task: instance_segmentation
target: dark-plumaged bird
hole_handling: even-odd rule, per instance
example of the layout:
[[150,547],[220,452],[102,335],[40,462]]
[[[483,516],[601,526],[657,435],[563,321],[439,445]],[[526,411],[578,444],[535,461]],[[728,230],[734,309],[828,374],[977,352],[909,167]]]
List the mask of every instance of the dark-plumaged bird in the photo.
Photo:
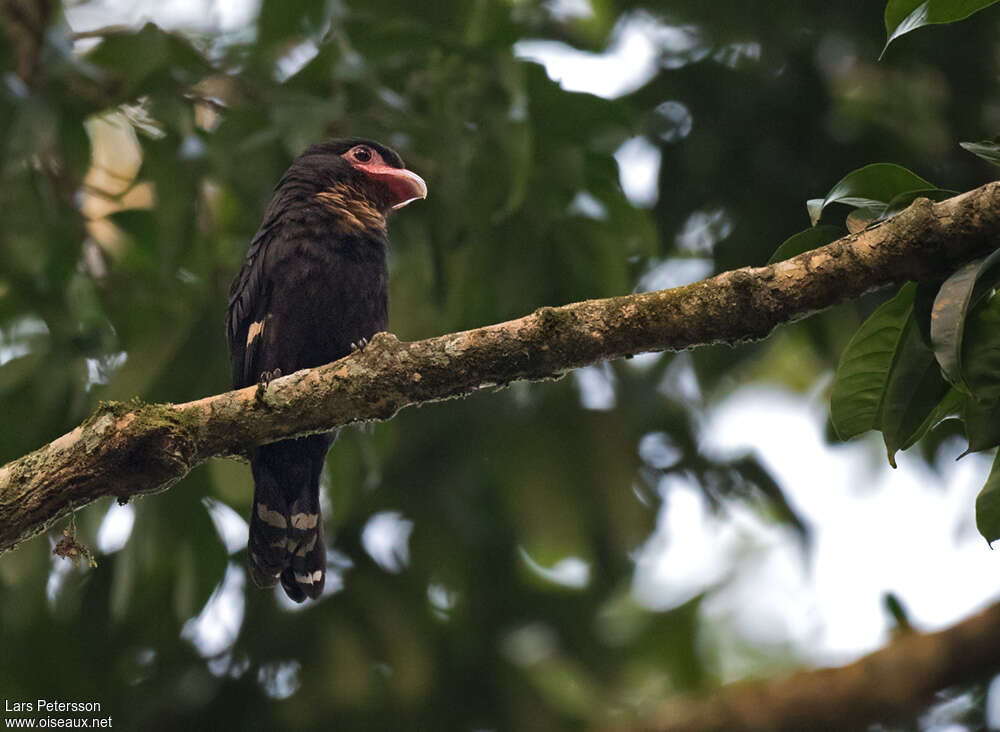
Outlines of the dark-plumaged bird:
[[[387,214],[427,195],[425,181],[405,167],[397,152],[373,141],[355,138],[332,140],[311,146],[291,164],[277,185],[229,294],[227,329],[234,388],[243,388],[301,369],[326,364],[364,346],[375,333],[386,330],[388,317]],[[324,587],[326,560],[319,501],[319,482],[326,455],[339,433],[333,432],[261,445],[250,454],[254,486],[248,548],[251,575],[258,587],[272,587],[279,581],[292,601],[319,597]]]

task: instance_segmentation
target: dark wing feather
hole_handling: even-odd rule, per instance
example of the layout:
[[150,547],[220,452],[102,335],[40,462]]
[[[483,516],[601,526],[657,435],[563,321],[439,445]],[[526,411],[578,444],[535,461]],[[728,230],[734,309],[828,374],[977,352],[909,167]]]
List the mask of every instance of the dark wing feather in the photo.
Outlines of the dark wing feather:
[[227,321],[227,333],[229,344],[234,388],[241,388],[256,383],[259,377],[259,351],[263,338],[257,338],[248,345],[247,338],[251,324],[263,319],[267,313],[270,296],[264,265],[266,251],[273,238],[273,222],[267,221],[256,234],[248,250],[243,266],[230,288]]

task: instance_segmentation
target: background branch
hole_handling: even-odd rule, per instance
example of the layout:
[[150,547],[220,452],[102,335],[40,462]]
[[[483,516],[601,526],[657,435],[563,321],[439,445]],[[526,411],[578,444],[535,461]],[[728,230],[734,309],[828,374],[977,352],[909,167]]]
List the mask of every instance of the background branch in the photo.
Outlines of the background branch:
[[941,689],[979,679],[1000,668],[1000,603],[995,605],[941,632],[927,634],[908,632],[899,634],[888,646],[843,667],[819,669],[724,687],[719,693],[705,697],[672,697],[662,702],[644,723],[605,727],[603,732],[622,732],[640,729],[652,732],[797,732],[801,730],[845,730],[864,729],[873,721],[887,721],[915,713]]

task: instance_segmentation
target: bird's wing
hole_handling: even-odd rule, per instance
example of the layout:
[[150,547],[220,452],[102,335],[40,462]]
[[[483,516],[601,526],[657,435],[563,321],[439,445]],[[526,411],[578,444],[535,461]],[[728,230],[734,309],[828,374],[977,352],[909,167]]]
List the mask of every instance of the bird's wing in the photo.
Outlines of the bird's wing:
[[234,387],[241,388],[256,383],[260,374],[262,331],[266,321],[271,289],[265,275],[264,260],[267,249],[274,237],[274,224],[267,220],[252,240],[241,270],[230,288],[227,321],[227,334],[229,343]]

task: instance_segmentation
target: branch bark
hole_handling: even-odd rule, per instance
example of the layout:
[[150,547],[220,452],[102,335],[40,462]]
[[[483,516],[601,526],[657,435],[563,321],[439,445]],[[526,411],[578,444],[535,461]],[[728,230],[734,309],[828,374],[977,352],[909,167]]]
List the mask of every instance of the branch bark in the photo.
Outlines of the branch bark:
[[888,722],[909,716],[933,698],[934,693],[947,687],[979,680],[1000,669],[1000,603],[941,632],[930,634],[907,632],[896,637],[888,646],[843,667],[801,671],[785,676],[731,685],[708,697],[676,696],[663,701],[642,723],[631,722],[605,727],[600,732],[784,732],[866,729],[874,721]]
[[734,343],[766,337],[777,326],[890,283],[939,277],[961,263],[994,248],[1000,239],[1000,181],[935,204],[923,198],[889,221],[778,264],[730,271],[700,282],[673,289],[543,308],[516,320],[409,343],[379,333],[365,350],[333,363],[278,379],[260,396],[253,387],[182,404],[111,403],[103,406],[80,426],[38,450],[0,468],[0,553],[41,531],[73,509],[103,496],[125,497],[164,490],[210,457],[240,455],[255,445],[359,421],[388,419],[404,407],[466,395],[476,390],[520,380],[544,380],[591,363],[650,351],[679,350],[712,343]]

